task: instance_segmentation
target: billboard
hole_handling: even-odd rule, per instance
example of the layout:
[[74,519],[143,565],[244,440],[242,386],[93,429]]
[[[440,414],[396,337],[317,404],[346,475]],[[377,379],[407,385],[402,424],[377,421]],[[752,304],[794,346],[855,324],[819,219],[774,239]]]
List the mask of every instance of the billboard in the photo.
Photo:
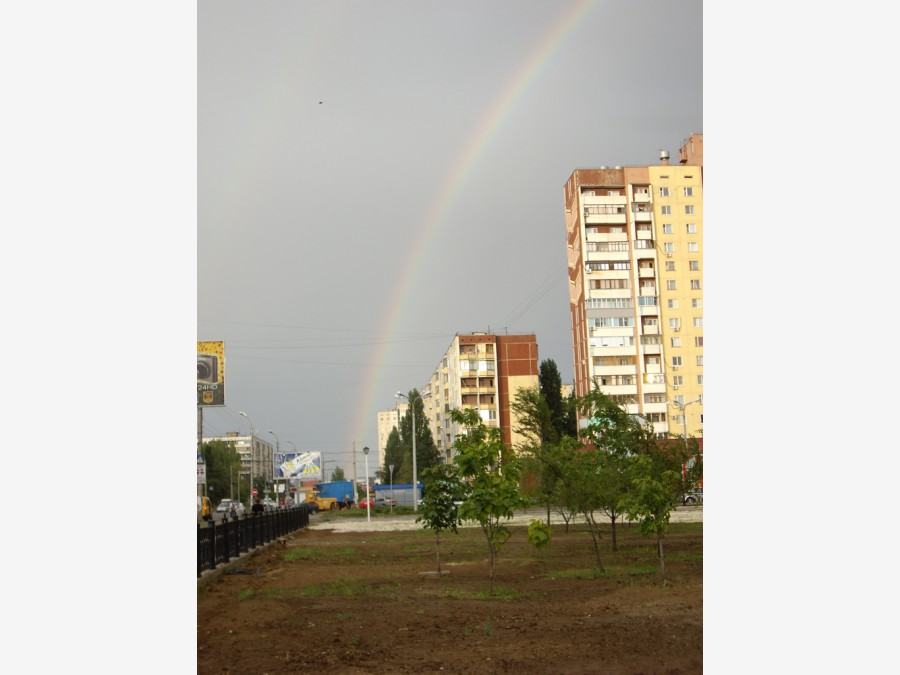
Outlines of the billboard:
[[275,475],[276,479],[293,478],[303,481],[316,480],[323,480],[321,452],[304,452],[304,453],[275,454]]
[[225,406],[224,374],[224,341],[218,341],[197,342],[197,406]]

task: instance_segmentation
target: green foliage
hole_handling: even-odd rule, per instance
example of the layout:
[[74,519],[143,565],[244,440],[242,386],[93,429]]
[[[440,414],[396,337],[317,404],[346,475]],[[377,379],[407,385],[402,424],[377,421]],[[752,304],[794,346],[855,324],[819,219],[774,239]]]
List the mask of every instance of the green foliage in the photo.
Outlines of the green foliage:
[[529,542],[538,550],[542,550],[550,544],[551,538],[551,529],[546,523],[536,520],[532,520],[527,529]]
[[459,478],[468,484],[468,495],[459,509],[461,519],[474,521],[479,524],[488,544],[490,587],[492,593],[496,556],[510,535],[510,530],[502,523],[512,518],[517,508],[524,508],[528,504],[519,490],[520,462],[508,449],[505,455],[500,429],[485,427],[476,411],[470,409],[450,410],[451,420],[462,427],[467,427],[468,431],[457,436],[455,461]]
[[464,499],[466,491],[453,466],[444,463],[425,469],[423,476],[423,497],[419,506],[420,514],[416,519],[416,523],[423,523],[423,527],[434,530],[437,568],[437,573],[441,574],[440,557],[440,535],[442,531],[451,530],[456,533],[460,519],[456,502]]
[[545,444],[556,443],[559,438],[553,423],[553,415],[545,397],[536,387],[519,389],[510,405],[511,410],[515,413],[515,424],[514,431],[526,438],[526,447],[539,448]]
[[[411,450],[407,450],[405,455],[401,442],[399,430],[395,426],[391,431],[386,442],[383,468],[377,472],[383,484],[406,482],[398,480],[401,470],[405,463],[411,463]],[[412,470],[410,464],[408,471],[410,483]],[[389,468],[390,464],[394,466],[393,474]]]
[[415,413],[416,461],[417,474],[420,481],[424,470],[442,463],[442,459],[433,439],[425,412],[421,396],[417,390],[413,389],[408,394],[409,408],[400,423],[399,436],[399,443],[402,460],[397,462],[388,461],[388,455],[386,451],[385,464],[395,463],[394,483],[412,483],[412,417]]
[[230,498],[236,498],[239,493],[245,502],[250,494],[247,479],[238,484],[241,463],[239,454],[235,449],[233,444],[225,441],[218,440],[209,442],[203,445],[203,455],[206,462],[207,486],[207,494],[210,498],[213,509],[221,499]]
[[347,480],[345,473],[343,468],[337,465],[332,472],[330,480],[333,481],[340,481]]
[[652,458],[645,456],[637,456],[632,459],[632,483],[634,488],[624,502],[625,512],[629,520],[638,521],[641,533],[646,536],[655,535],[663,535],[667,532],[672,508],[672,494],[676,491],[680,480],[677,472],[670,470],[657,471]]

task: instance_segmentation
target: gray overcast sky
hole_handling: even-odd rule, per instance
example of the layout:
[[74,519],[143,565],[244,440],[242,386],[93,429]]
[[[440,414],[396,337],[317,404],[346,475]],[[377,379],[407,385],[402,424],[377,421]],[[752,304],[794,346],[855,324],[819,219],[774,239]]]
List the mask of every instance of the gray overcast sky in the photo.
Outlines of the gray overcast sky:
[[441,2],[399,1],[246,2],[201,0],[198,4],[198,339],[226,341],[226,407],[204,410],[204,435],[249,430],[243,410],[270,441],[274,430],[284,450],[319,450],[350,472],[352,447],[377,446],[376,412],[394,406],[394,393],[422,387],[458,331],[535,332],[541,359],[554,359],[567,383],[573,373],[567,298],[563,184],[575,168],[656,163],[660,148],[674,153],[687,134],[702,131],[702,2],[550,1]]

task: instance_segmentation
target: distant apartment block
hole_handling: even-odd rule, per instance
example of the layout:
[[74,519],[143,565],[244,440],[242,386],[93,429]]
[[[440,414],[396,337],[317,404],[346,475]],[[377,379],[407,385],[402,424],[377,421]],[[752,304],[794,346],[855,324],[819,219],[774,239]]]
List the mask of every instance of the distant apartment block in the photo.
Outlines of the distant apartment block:
[[424,408],[437,448],[446,462],[452,462],[455,438],[461,431],[448,415],[452,409],[472,408],[476,410],[486,426],[500,429],[504,443],[511,446],[524,440],[512,430],[516,425],[510,406],[519,388],[538,387],[538,351],[535,334],[499,335],[487,333],[472,333],[456,335],[427,384],[421,390]]
[[615,398],[631,412],[651,420],[660,437],[669,432],[702,437],[703,347],[703,225],[702,134],[693,134],[681,144],[678,165],[670,164],[668,152],[661,151],[659,165],[585,169],[574,170],[564,186],[570,306],[576,396],[584,396],[597,384],[603,392]]
[[387,469],[384,465],[385,450],[388,439],[391,432],[395,427],[399,430],[401,420],[405,414],[409,404],[405,400],[398,403],[394,410],[379,411],[377,415],[378,421],[377,429],[378,437],[378,466]]

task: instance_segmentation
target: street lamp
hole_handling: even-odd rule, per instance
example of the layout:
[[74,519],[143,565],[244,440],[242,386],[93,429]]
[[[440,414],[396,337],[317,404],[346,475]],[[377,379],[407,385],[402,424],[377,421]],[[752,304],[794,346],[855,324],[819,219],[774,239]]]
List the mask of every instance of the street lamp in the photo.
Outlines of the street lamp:
[[369,447],[364,446],[363,451],[365,457],[366,475],[366,490],[367,512],[367,523],[370,523],[371,517],[371,501],[369,489],[369,470],[368,461]]
[[413,401],[407,396],[398,391],[395,396],[397,398],[404,398],[408,401],[412,419],[412,456],[413,502],[414,512],[417,511],[418,499],[417,470],[416,445],[416,413]]
[[252,497],[253,485],[252,481],[253,477],[254,449],[254,426],[251,419],[249,417],[245,412],[242,411],[238,414],[249,420],[251,434],[250,449],[249,479],[250,485],[250,502],[252,507]]
[[[267,431],[276,438],[276,454],[280,455],[280,442],[278,437],[271,429]],[[276,506],[278,502],[278,498],[277,483],[275,483],[275,479],[274,475],[273,476],[273,485],[275,489]],[[274,474],[274,462],[273,464],[273,474]]]

